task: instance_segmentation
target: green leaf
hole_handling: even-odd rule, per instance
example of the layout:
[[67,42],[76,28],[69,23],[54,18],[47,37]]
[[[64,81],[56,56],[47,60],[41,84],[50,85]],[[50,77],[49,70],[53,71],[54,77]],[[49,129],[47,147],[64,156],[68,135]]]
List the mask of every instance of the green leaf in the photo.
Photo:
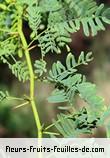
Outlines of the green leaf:
[[86,61],[89,62],[93,60],[92,53],[93,52],[88,52],[86,55]]
[[35,34],[36,37],[37,34],[37,30],[39,29],[41,22],[41,15],[40,8],[38,6],[34,5],[29,5],[27,9],[28,15],[28,19],[30,28],[32,29],[34,34]]
[[102,17],[102,19],[105,23],[110,24],[110,8],[108,8],[103,12]]
[[5,98],[6,100],[7,94],[2,91],[0,91],[0,102],[2,102]]
[[28,80],[29,80],[29,71],[27,66],[25,62],[20,61],[16,61],[16,63],[12,65],[9,65],[9,67],[12,71],[12,75],[13,74],[20,80],[18,81],[23,81],[24,82]]
[[90,53],[85,56],[84,57],[84,52],[81,52],[81,56],[80,54],[78,61],[76,61],[73,54],[71,53],[68,54],[66,60],[66,67],[60,62],[58,61],[52,65],[52,69],[49,71],[49,75],[48,80],[51,82],[56,84],[56,86],[57,90],[53,91],[52,95],[48,98],[48,101],[51,102],[55,103],[62,102],[69,102],[71,104],[73,103],[73,99],[75,94],[76,94],[77,90],[77,85],[78,85],[83,82],[85,82],[85,77],[77,72],[77,71],[76,67],[82,64],[88,64],[86,63],[92,60],[91,54],[92,55],[91,51]]
[[57,114],[58,121],[55,121],[54,119],[54,124],[58,131],[66,138],[71,137],[75,137],[74,128],[74,122],[72,120],[68,120],[67,117],[64,116],[66,115],[60,114],[58,116]]
[[108,126],[110,122],[110,107],[107,108],[107,106],[102,116],[101,117],[99,124],[102,125]]
[[86,64],[84,58],[84,52],[82,51],[78,59],[78,64],[82,63],[85,64]]
[[47,72],[46,66],[46,62],[43,60],[36,60],[34,64],[35,69],[35,73],[39,75],[40,76],[44,75],[42,74],[46,72]]
[[88,107],[87,107],[89,111],[90,114],[91,112],[91,116],[94,116],[94,118],[99,117],[101,116],[104,111],[104,99],[101,97],[97,95],[96,86],[93,84],[88,82],[84,82],[82,83],[78,85],[77,84],[77,88],[82,99],[88,103]]
[[56,65],[58,74],[62,73],[62,71],[66,71],[66,68],[62,65],[63,64],[59,61],[58,60]]
[[89,29],[88,22],[86,18],[85,18],[81,20],[83,26],[84,34],[87,36],[89,36],[90,32],[89,34]]
[[104,4],[103,3],[101,4],[100,5],[97,9],[95,13],[95,17],[100,16],[100,12],[101,14],[103,7],[104,9]]
[[105,28],[102,22],[99,18],[96,17],[95,19],[96,23],[100,29],[98,30],[102,29],[100,30],[105,30]]
[[64,90],[60,90],[56,89],[51,93],[53,94],[49,97],[48,98],[48,102],[52,103],[56,103],[67,102],[68,100],[65,94]]
[[74,68],[77,64],[75,60],[75,57],[70,53],[69,53],[66,59],[66,65],[68,70],[72,68],[73,67]]

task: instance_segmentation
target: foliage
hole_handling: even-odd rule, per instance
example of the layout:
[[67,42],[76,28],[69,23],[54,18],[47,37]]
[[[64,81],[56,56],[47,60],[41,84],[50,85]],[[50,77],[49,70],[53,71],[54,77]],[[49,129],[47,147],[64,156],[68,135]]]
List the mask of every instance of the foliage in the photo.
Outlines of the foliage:
[[51,95],[48,99],[48,101],[53,102],[65,102],[67,101],[71,103],[73,102],[73,100],[75,93],[78,89],[77,90],[77,85],[78,85],[85,80],[85,76],[81,75],[82,74],[77,73],[77,67],[82,64],[87,64],[87,62],[91,61],[91,52],[86,55],[86,57],[84,57],[84,52],[81,52],[81,53],[77,62],[76,61],[74,55],[73,56],[70,52],[68,55],[66,59],[66,67],[59,61],[58,61],[52,65],[52,70],[49,71],[49,78],[48,76],[49,81],[56,84],[56,89],[53,91],[52,96]]
[[47,72],[46,66],[46,62],[43,60],[36,60],[34,65],[35,69],[35,72],[39,77],[43,75],[43,73]]
[[[66,107],[60,106],[60,109],[68,110],[68,108],[75,109],[73,114],[67,114],[61,113],[57,115],[57,119],[53,124],[64,137],[77,137],[83,133],[92,133],[95,128],[102,124],[108,127],[109,123],[105,124],[106,117],[108,117],[109,111],[104,104],[104,100],[97,95],[96,86],[90,82],[86,81],[86,77],[78,71],[80,65],[86,65],[93,59],[91,51],[87,54],[82,51],[78,59],[76,59],[69,47],[69,43],[72,41],[71,34],[77,32],[82,29],[85,36],[95,36],[101,30],[105,30],[106,26],[103,24],[110,24],[110,8],[106,8],[103,3],[99,5],[93,0],[73,0],[39,0],[15,0],[17,1],[9,0],[1,1],[0,8],[0,61],[7,65],[9,69],[11,69],[13,75],[17,77],[19,81],[26,82],[24,81],[29,81],[30,88],[30,92],[29,96],[25,95],[25,98],[16,98],[17,99],[25,102],[21,103],[19,107],[24,105],[31,104],[38,131],[38,137],[41,138],[43,133],[48,127],[43,130],[40,130],[43,128],[36,108],[35,101],[35,96],[34,92],[35,84],[35,79],[38,81],[47,82],[54,85],[55,87],[52,93],[48,98],[48,101],[52,103],[58,103],[62,104],[64,102],[68,103]],[[52,64],[52,68],[48,72],[47,68],[48,66],[45,57],[48,53],[62,53],[62,48],[67,48],[68,55],[67,55],[65,64],[62,64],[60,60]],[[37,45],[40,49],[41,56],[40,60],[32,61],[30,50]],[[81,109],[75,108],[74,104],[73,104],[75,96],[81,97],[87,104]],[[29,26],[31,31],[30,36],[31,41],[29,44],[27,41],[23,30],[24,22]],[[0,102],[7,98],[7,94],[1,91],[0,92]],[[33,42],[37,44],[33,46]],[[16,97],[11,97],[12,100]],[[50,132],[46,131],[48,134]],[[106,131],[109,133],[109,130]]]
[[88,118],[87,110],[84,107],[83,109],[79,111],[79,112],[75,114],[71,114],[70,116],[70,114],[66,115],[62,114],[62,113],[57,115],[57,117],[59,121],[54,121],[56,127],[59,131],[64,137],[78,137],[79,135],[84,133],[91,134],[93,129],[97,128],[98,126],[98,124],[99,118],[94,119],[93,117],[93,120],[89,121]]
[[29,79],[29,72],[25,62],[17,61],[16,62],[16,63],[12,65],[9,65],[9,67],[12,71],[12,75],[13,74],[20,80],[18,81],[23,81],[24,82]]

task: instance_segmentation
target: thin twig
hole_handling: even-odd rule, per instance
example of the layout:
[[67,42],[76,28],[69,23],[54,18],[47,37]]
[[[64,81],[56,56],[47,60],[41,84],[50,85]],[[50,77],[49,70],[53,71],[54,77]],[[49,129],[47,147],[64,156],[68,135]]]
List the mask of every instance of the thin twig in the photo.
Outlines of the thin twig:
[[7,99],[10,100],[22,100],[20,101],[26,100],[24,98],[20,98],[8,96]]
[[59,133],[49,132],[45,132],[45,131],[42,133],[49,135],[61,135]]
[[30,103],[29,102],[25,102],[25,103],[20,104],[15,107],[13,107],[13,111],[15,109],[17,109],[26,105]]
[[29,48],[28,47],[28,51],[29,51],[37,47],[37,45],[35,45]]

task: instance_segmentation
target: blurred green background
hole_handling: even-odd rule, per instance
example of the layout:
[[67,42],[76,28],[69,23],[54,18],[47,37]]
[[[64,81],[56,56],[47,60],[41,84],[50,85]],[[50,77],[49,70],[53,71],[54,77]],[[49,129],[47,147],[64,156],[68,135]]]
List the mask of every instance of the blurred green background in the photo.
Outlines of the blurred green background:
[[[108,25],[107,28],[105,32],[99,32],[99,34],[95,37],[94,38],[90,37],[88,38],[84,36],[82,30],[72,35],[72,42],[70,45],[72,51],[76,57],[77,57],[83,49],[86,52],[91,51],[93,52],[94,60],[86,67],[81,67],[80,71],[87,76],[88,80],[93,82],[96,83],[98,90],[99,94],[105,98],[105,104],[108,106],[110,103],[110,28]],[[0,105],[0,137],[36,137],[36,128],[32,111],[30,106],[26,106],[16,109],[12,108],[15,106],[19,104],[19,102],[15,101],[3,101]],[[44,125],[51,123],[52,118],[55,118],[57,111],[58,113],[57,104],[52,104],[48,103],[46,99],[47,97],[50,93],[52,89],[51,85],[45,84],[40,84],[36,82],[36,84],[35,93],[37,97],[36,100],[41,120],[44,122]],[[28,93],[29,87],[28,83],[24,84],[18,82],[16,78],[11,74],[11,72],[6,65],[0,63],[0,89],[7,90],[8,90],[10,94],[20,97],[23,94]],[[55,54],[49,54],[46,59],[50,66],[52,62],[57,60],[57,55]],[[99,128],[94,135],[96,137],[106,137],[106,135],[104,131],[104,128]],[[29,40],[29,33],[30,31],[26,24],[24,26],[24,31],[28,42]],[[33,59],[37,59],[39,57],[38,53],[39,51],[38,49],[34,49],[32,53],[32,55]],[[63,51],[62,54],[58,56],[58,60],[59,58],[62,62],[64,61],[67,54]],[[98,3],[102,3],[102,2],[109,6],[110,6],[110,0],[97,0]],[[77,99],[76,104],[80,105],[84,104],[81,100]]]

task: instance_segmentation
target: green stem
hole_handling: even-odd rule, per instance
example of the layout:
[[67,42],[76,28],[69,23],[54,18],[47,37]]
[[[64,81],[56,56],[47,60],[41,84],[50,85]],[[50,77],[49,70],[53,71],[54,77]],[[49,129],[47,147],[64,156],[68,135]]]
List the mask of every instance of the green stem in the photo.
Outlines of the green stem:
[[7,97],[6,98],[6,99],[11,100],[21,100],[22,101],[26,99],[14,97],[9,96]]
[[17,109],[26,105],[30,103],[28,101],[26,102],[21,104],[14,107],[13,109]]
[[107,138],[110,138],[110,125],[106,126],[106,132]]
[[41,130],[42,128],[38,112],[35,104],[34,93],[34,87],[35,87],[34,83],[35,85],[34,81],[35,83],[34,78],[34,74],[32,66],[32,64],[29,51],[28,50],[28,45],[23,32],[22,27],[22,9],[19,5],[18,8],[19,15],[18,20],[18,32],[22,42],[24,49],[25,47],[25,53],[24,51],[26,59],[29,71],[30,77],[30,103],[32,107],[33,112],[36,124],[36,125],[38,132],[38,138],[42,138],[42,132]]
[[49,132],[43,132],[44,134],[51,135],[57,135],[55,136],[61,135],[59,133]]
[[0,9],[5,10],[7,9],[7,6],[3,4],[0,4]]

